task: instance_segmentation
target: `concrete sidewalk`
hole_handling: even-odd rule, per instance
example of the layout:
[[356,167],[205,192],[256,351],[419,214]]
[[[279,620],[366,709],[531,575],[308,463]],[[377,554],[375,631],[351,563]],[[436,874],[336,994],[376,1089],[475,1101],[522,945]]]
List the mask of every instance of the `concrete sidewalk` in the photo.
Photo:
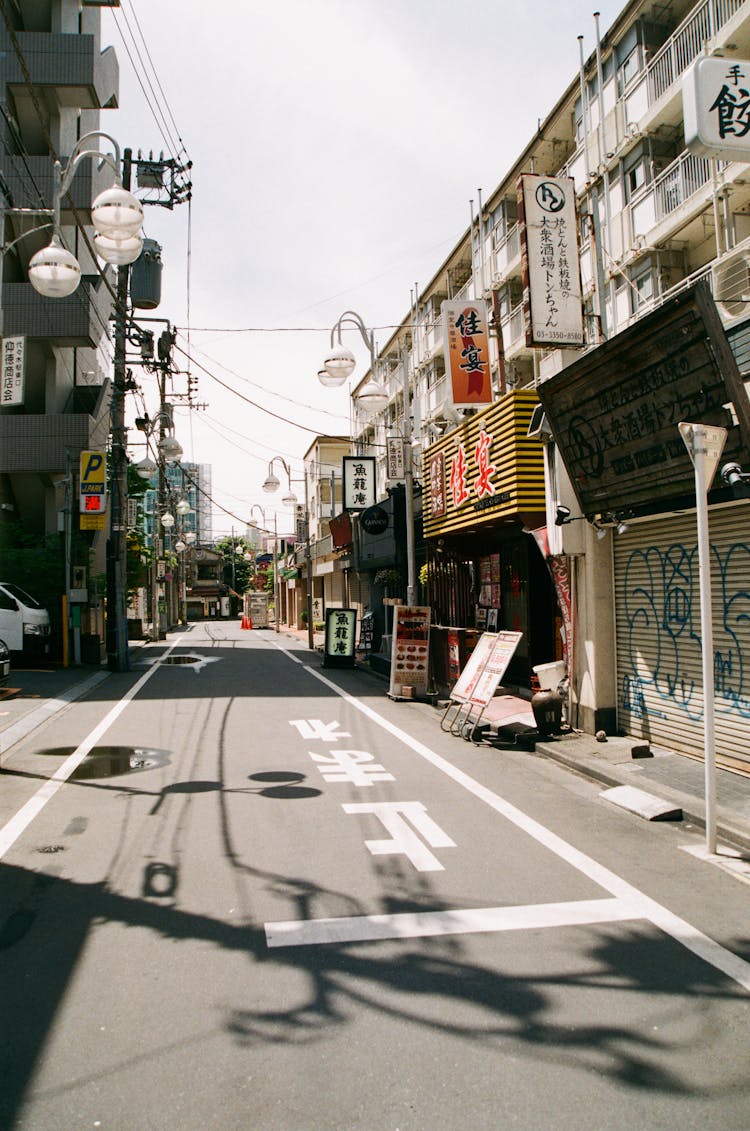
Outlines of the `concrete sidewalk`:
[[[502,747],[514,745],[514,735],[528,736],[531,756],[545,756],[590,779],[611,787],[629,784],[682,810],[684,818],[704,828],[705,824],[705,776],[702,762],[663,748],[653,747],[651,757],[633,757],[632,748],[639,745],[634,739],[611,737],[600,743],[591,735],[575,733],[539,739],[529,733],[536,727],[530,702],[509,690],[496,696],[481,721],[490,722],[499,739],[491,744],[502,758]],[[86,694],[109,676],[108,670],[91,667],[64,667],[52,665],[46,668],[12,670],[8,688],[0,690],[0,766],[4,763],[11,747],[65,706]],[[719,840],[750,851],[750,776],[717,768],[717,830]],[[307,632],[281,626],[279,634],[265,629],[280,643],[293,638],[307,648]],[[357,667],[378,682],[386,695],[387,679],[373,672],[366,663],[358,663]],[[438,725],[443,712],[436,708],[435,721]],[[323,644],[316,633],[316,650]]]

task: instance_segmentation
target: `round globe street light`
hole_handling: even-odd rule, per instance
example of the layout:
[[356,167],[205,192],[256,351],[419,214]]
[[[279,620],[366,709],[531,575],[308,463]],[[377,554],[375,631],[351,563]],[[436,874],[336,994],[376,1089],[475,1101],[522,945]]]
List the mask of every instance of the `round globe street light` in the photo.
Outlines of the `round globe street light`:
[[338,387],[343,384],[346,378],[340,375],[332,376],[325,367],[319,370],[317,374],[318,380],[324,387],[331,388]]
[[370,378],[360,390],[356,398],[357,403],[367,414],[372,415],[376,414],[381,411],[387,406],[389,399],[388,393],[384,387]]
[[193,531],[187,531],[184,536],[186,542],[190,545],[194,544],[197,539],[197,534]]
[[59,235],[55,233],[50,244],[33,255],[29,263],[28,274],[29,282],[38,293],[46,297],[61,298],[71,295],[78,287],[81,276],[81,268],[75,256],[62,245]]
[[186,499],[182,498],[177,503],[175,509],[178,515],[184,516],[190,513],[191,509],[190,502]]
[[[78,165],[84,157],[91,157],[110,165],[117,183],[97,196],[92,205],[91,214],[95,230],[94,243],[98,255],[108,263],[120,266],[132,263],[139,255],[142,246],[141,227],[143,220],[143,208],[139,200],[122,185],[119,144],[109,134],[96,130],[83,135],[76,144],[68,160],[64,174],[59,159],[54,165],[53,208],[39,210],[39,215],[52,216],[52,238],[49,245],[31,257],[27,276],[34,289],[45,297],[64,298],[76,291],[81,275],[80,265],[72,253],[63,247],[61,236],[61,200],[68,191]],[[86,147],[86,143],[93,137],[102,137],[111,142],[115,150],[114,157]]]
[[114,266],[133,264],[141,253],[143,246],[143,236],[139,233],[120,240],[98,232],[94,234],[93,245],[99,257]]
[[174,549],[179,553],[184,552],[187,548],[187,543],[180,538],[179,540],[174,543]]
[[173,527],[175,523],[175,519],[173,515],[168,512],[164,512],[160,517],[161,524],[165,529],[169,529]]
[[356,364],[356,359],[351,350],[344,346],[339,339],[338,345],[332,344],[324,361],[323,371],[327,374],[328,380],[320,382],[329,387],[335,387],[343,384],[354,371]]
[[97,232],[114,240],[123,240],[136,235],[140,232],[144,217],[142,204],[133,194],[123,187],[121,183],[117,183],[99,194],[93,202],[91,210],[92,221]]
[[160,455],[166,463],[174,463],[179,462],[183,454],[183,449],[181,445],[174,436],[166,435],[158,442],[157,447]]
[[150,480],[157,471],[157,466],[155,462],[147,457],[135,464],[135,469],[140,478],[146,480]]

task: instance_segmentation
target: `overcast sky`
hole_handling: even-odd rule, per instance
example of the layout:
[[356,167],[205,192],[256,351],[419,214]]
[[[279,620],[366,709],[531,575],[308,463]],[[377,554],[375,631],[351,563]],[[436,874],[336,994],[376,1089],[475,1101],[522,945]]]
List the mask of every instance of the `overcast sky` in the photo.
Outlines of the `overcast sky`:
[[[316,380],[332,326],[342,312],[355,309],[383,344],[408,310],[412,287],[426,285],[470,222],[470,199],[489,198],[578,70],[578,35],[583,35],[586,57],[595,49],[594,5],[578,0],[476,0],[467,6],[452,0],[222,0],[121,0],[121,9],[103,10],[103,45],[113,44],[120,60],[120,110],[102,112],[102,127],[126,147],[170,155],[182,144],[192,162],[193,201],[174,210],[146,209],[146,234],[160,241],[165,268],[161,307],[153,313],[190,332],[190,351],[219,381],[195,367],[202,412],[178,411],[176,432],[188,459],[213,465],[213,498],[232,515],[215,510],[215,534],[242,528],[254,503],[278,512],[279,530],[291,528],[279,500],[260,489],[272,455],[284,456],[295,474],[315,434],[348,432],[347,390],[324,390]],[[360,361],[355,378],[366,370],[367,353],[356,330],[345,337]],[[598,5],[603,35],[623,5],[605,0]],[[158,408],[155,379],[146,375],[140,380],[150,412]]]

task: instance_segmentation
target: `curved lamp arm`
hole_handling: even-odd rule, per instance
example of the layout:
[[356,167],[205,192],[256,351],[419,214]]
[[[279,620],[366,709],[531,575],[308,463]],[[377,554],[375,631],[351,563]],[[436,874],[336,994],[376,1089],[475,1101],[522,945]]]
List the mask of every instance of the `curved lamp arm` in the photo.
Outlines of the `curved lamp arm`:
[[368,330],[361,316],[356,311],[345,311],[337,320],[331,331],[330,340],[330,346],[333,347],[337,338],[338,343],[342,345],[342,328],[344,324],[351,324],[357,328],[370,353],[371,365],[371,375],[375,376],[375,356],[374,333]]

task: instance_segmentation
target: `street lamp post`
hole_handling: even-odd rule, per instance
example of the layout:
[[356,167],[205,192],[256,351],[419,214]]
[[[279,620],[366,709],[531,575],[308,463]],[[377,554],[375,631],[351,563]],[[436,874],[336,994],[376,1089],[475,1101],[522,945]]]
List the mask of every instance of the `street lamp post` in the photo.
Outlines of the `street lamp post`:
[[[370,353],[370,378],[361,389],[357,399],[358,404],[369,412],[374,413],[383,409],[388,402],[387,390],[376,379],[376,354],[373,331],[368,331],[360,315],[353,311],[347,311],[338,318],[331,331],[330,347],[318,376],[321,383],[328,387],[335,387],[344,383],[354,370],[356,362],[353,353],[341,344],[342,328],[349,323],[357,328]],[[404,456],[406,543],[407,573],[407,605],[415,605],[417,597],[414,526],[414,497],[412,455],[412,435],[408,359],[408,351],[404,343],[401,354],[401,361],[403,388],[403,416],[402,439]]]
[[[307,612],[308,646],[310,650],[314,650],[313,605],[312,586],[313,582],[312,573],[312,562],[310,542],[310,522],[307,478],[306,473],[303,475],[305,496],[305,560],[307,583]],[[280,485],[280,481],[273,471],[273,464],[278,461],[283,467],[286,473],[288,482],[288,494],[282,498],[283,505],[296,506],[297,498],[292,489],[291,473],[289,466],[281,456],[275,456],[269,461],[267,477],[262,486],[264,491],[271,493],[277,491]]]
[[[91,205],[91,216],[95,231],[93,242],[96,253],[105,262],[118,267],[114,371],[111,412],[111,498],[107,560],[107,647],[108,665],[111,670],[124,671],[129,667],[125,597],[127,484],[126,480],[124,404],[125,382],[124,331],[126,311],[128,267],[140,254],[143,242],[141,230],[143,211],[140,201],[129,191],[130,151],[126,150],[122,176],[119,144],[111,135],[95,129],[82,136],[72,150],[63,173],[61,161],[55,160],[52,208],[6,208],[0,193],[0,240],[4,239],[5,214],[47,217],[45,221],[2,247],[0,257],[0,292],[2,288],[2,264],[4,254],[23,239],[52,226],[52,236],[49,244],[35,253],[29,261],[28,278],[31,285],[43,297],[64,298],[74,293],[80,283],[81,269],[77,259],[63,244],[61,232],[61,202],[69,189],[78,166],[84,158],[93,158],[109,166],[115,174],[115,184],[98,195]],[[104,138],[113,145],[114,156],[87,146],[93,138]],[[3,333],[2,306],[0,302],[0,337]]]
[[[146,444],[150,445],[154,432],[158,430],[159,437],[156,446],[158,463],[147,457],[136,465],[136,472],[143,478],[149,480],[157,473],[157,498],[152,537],[152,617],[154,638],[158,641],[161,637],[158,597],[158,562],[161,537],[160,526],[169,531],[174,525],[176,520],[166,506],[166,483],[165,464],[178,463],[184,451],[174,436],[174,420],[171,406],[162,401],[162,407],[153,419],[147,416],[136,420],[136,427],[146,435]],[[176,508],[180,514],[180,502]]]

